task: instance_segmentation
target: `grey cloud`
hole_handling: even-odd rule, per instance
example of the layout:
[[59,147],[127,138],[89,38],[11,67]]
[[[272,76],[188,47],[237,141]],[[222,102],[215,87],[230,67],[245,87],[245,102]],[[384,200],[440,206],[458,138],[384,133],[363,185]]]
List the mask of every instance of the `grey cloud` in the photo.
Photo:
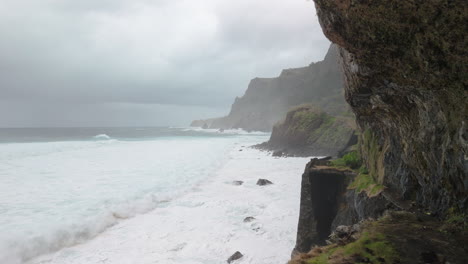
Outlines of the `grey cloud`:
[[[150,104],[156,105],[149,112],[156,114],[175,109],[177,105],[185,109],[192,106],[201,117],[211,114],[221,114],[226,111],[235,96],[242,95],[250,79],[259,76],[276,76],[282,68],[297,67],[322,59],[330,43],[324,37],[318,24],[312,2],[304,0],[285,1],[275,0],[218,0],[182,1],[86,0],[79,1],[71,0],[0,0],[0,103],[21,111],[17,106],[21,104],[22,119],[27,125],[27,112],[32,113],[44,104],[54,112],[64,112],[65,119],[79,115],[61,111],[64,106],[56,102],[66,102],[67,106],[75,105],[78,110],[83,105],[92,104],[96,112],[108,113],[109,105],[126,120],[123,104],[132,105],[130,112],[143,114]],[[0,126],[6,126],[15,117],[6,118],[4,114],[0,119]],[[34,120],[42,120],[43,116],[37,116]],[[94,117],[96,122],[105,117]],[[149,120],[139,118],[143,124]],[[57,118],[57,124],[65,122]],[[137,104],[145,105],[138,109]],[[165,108],[161,105],[171,105]]]

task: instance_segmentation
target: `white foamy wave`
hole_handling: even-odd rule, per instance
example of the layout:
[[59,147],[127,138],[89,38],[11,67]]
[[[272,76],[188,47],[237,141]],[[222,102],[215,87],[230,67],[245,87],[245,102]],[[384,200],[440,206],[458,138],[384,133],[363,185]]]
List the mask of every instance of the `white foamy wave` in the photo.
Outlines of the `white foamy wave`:
[[19,264],[23,263],[37,256],[54,252],[63,248],[82,243],[98,235],[116,224],[120,221],[134,217],[139,214],[143,214],[155,209],[158,205],[162,205],[166,204],[176,197],[184,193],[175,193],[172,196],[158,197],[154,194],[149,194],[141,199],[135,201],[130,200],[103,211],[93,216],[89,216],[81,219],[80,223],[69,223],[56,230],[50,230],[47,233],[18,237],[17,234],[0,242],[0,263]]
[[93,138],[97,140],[110,140],[111,138],[111,137],[105,134],[100,134],[93,137]]
[[269,132],[255,131],[247,131],[239,128],[237,129],[218,129],[210,128],[206,129],[199,127],[190,127],[188,128],[184,128],[181,130],[186,131],[192,131],[210,133],[217,133],[215,134],[221,133],[235,135],[267,135],[271,134]]
[[[300,188],[301,174],[308,158],[291,158],[279,160],[253,149],[246,149],[240,153],[235,147],[228,155],[232,157],[217,173],[195,189],[163,206],[146,214],[142,214],[119,223],[101,235],[85,243],[31,260],[28,264],[99,264],[103,263],[122,264],[134,263],[145,264],[159,263],[170,264],[218,264],[224,262],[226,258],[236,251],[242,252],[245,258],[239,262],[260,264],[285,263],[290,259],[290,250],[294,247],[297,230],[297,220],[299,213]],[[257,184],[258,175],[266,175],[274,184],[259,191]],[[252,215],[256,220],[246,224],[242,219]],[[244,184],[240,186],[231,185],[232,180],[243,180]],[[220,241],[223,243],[212,243],[212,241]]]
[[[43,254],[81,243],[96,236],[103,231],[121,221],[149,211],[189,191],[198,184],[210,178],[230,157],[227,153],[238,144],[239,138],[231,137],[220,138],[202,137],[187,137],[176,140],[136,141],[112,143],[112,140],[98,141],[3,144],[0,156],[0,202],[0,263],[16,264]],[[245,139],[255,141],[259,139]]]

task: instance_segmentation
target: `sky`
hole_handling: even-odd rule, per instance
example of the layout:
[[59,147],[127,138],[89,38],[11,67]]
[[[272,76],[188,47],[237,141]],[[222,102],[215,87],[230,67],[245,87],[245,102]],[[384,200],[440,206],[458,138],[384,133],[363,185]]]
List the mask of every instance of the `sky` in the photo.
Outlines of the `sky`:
[[306,66],[312,62],[322,60],[329,46],[329,41],[324,37],[318,22],[313,1],[302,0],[54,0],[0,0],[0,127],[95,126],[187,126],[191,120],[226,115],[235,97],[243,95],[250,80],[256,77],[273,77],[279,75],[282,69]]

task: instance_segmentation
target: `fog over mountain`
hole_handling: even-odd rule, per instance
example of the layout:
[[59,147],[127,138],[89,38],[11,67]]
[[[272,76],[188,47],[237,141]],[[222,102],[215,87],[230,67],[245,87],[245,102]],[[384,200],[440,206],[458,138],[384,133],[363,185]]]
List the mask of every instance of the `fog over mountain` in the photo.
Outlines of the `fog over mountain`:
[[257,77],[276,77],[282,69],[301,66],[322,59],[329,45],[322,33],[316,17],[313,2],[304,0],[292,0],[286,4],[280,0],[243,0],[233,1],[223,0],[177,1],[159,0],[155,1],[109,0],[23,0],[0,0],[0,127],[37,126],[130,126],[153,125],[188,125],[192,119],[221,115],[228,111],[233,98],[242,95],[250,79]]

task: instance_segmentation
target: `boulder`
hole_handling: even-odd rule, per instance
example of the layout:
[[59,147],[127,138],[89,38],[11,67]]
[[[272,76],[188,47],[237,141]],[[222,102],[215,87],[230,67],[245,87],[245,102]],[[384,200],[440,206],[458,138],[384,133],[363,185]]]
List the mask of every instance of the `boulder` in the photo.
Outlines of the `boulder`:
[[272,155],[274,157],[279,157],[283,156],[283,151],[279,150],[275,151],[274,151]]
[[244,218],[243,222],[247,223],[250,222],[254,221],[256,218],[254,217],[249,216],[249,217]]
[[272,182],[266,179],[258,179],[257,183],[256,184],[260,186],[263,186],[273,184]]
[[227,259],[227,263],[231,263],[243,257],[243,254],[238,251],[236,251],[232,256]]

